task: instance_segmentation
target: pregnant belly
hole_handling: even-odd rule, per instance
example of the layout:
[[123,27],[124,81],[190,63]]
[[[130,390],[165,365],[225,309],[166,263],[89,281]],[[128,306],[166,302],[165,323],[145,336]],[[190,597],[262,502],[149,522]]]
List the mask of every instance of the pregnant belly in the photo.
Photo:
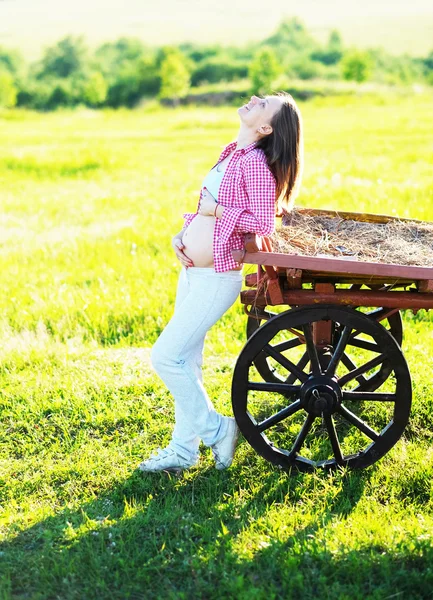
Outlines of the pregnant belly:
[[213,253],[213,239],[215,223],[215,218],[210,216],[196,215],[183,234],[182,241],[185,247],[183,250],[185,255],[191,259],[196,267],[210,267],[214,266]]

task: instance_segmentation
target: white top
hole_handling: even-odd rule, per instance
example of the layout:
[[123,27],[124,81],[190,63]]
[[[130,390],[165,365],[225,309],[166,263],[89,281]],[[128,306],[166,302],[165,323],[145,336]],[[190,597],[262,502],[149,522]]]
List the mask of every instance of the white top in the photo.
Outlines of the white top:
[[214,168],[209,171],[202,183],[202,187],[206,187],[215,199],[218,200],[218,196],[219,188],[225,171],[219,172],[215,166]]

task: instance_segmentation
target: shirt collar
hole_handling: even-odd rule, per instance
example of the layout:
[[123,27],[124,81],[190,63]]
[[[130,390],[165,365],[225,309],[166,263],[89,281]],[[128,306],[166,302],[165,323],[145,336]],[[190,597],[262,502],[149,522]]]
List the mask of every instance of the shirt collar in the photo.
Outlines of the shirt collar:
[[[255,141],[250,144],[244,148],[243,147],[240,151],[241,154],[245,154],[252,150],[256,145],[257,141]],[[236,140],[232,142],[227,145],[226,149],[227,153],[228,153],[235,149],[237,144]]]

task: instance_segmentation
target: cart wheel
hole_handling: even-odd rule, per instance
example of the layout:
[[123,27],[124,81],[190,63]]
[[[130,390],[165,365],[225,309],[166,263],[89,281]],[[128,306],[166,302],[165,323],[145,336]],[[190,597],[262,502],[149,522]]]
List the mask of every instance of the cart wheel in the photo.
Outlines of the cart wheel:
[[[392,335],[400,346],[402,345],[403,333],[402,317],[399,311],[389,314],[390,309],[384,308],[378,308],[364,313],[372,319],[381,323]],[[272,361],[268,361],[269,357],[266,352],[262,352],[254,359],[254,363],[258,371],[264,380],[268,382],[282,382],[281,377],[276,369],[272,367]],[[376,374],[368,379],[362,378],[359,382],[363,391],[373,391],[379,388],[382,384],[389,376],[392,370],[388,363],[384,363]],[[249,316],[247,320],[247,325],[246,329],[247,339],[266,321],[277,314],[269,311],[262,310],[255,316]],[[333,345],[337,344],[342,327],[337,325],[334,331],[335,339],[333,339]],[[360,289],[361,285],[355,284],[349,289],[354,290]],[[299,341],[299,345],[305,342]],[[284,348],[284,343],[280,345]]]
[[[376,308],[376,309],[363,312],[377,321],[383,324],[393,336],[399,345],[402,346],[403,336],[403,327],[401,313],[398,311],[390,314],[390,311],[395,309],[383,308]],[[385,291],[391,286],[386,285],[362,284],[353,284],[349,289],[352,291],[359,291],[363,285],[369,289],[373,289]]]
[[[409,418],[411,403],[411,379],[406,361],[399,345],[389,331],[370,317],[352,308],[330,305],[297,307],[273,317],[256,331],[246,343],[236,363],[232,385],[232,404],[235,418],[244,437],[261,456],[284,469],[295,467],[303,471],[310,471],[318,467],[329,469],[339,466],[362,468],[372,464],[387,453],[401,437]],[[341,329],[337,344],[321,349],[314,345],[312,323],[329,320],[334,330]],[[390,364],[391,374],[380,386],[380,392],[364,391],[359,379],[365,376],[374,377],[384,363]],[[279,381],[262,382],[254,361],[261,352],[265,352]],[[299,339],[302,332],[305,344]]]
[[[270,361],[268,362],[269,357],[266,352],[262,351],[254,358],[254,363],[259,373],[265,381],[278,383],[283,381],[277,371],[273,367]],[[265,322],[278,314],[273,312],[262,309],[262,310],[256,312],[256,316],[248,316],[246,330],[247,339],[249,339],[254,332]],[[285,348],[278,348],[282,351]],[[299,345],[302,343],[300,340]]]
[[[391,313],[392,309],[380,307],[363,313],[376,321],[381,323],[389,332],[394,338],[401,348],[403,337],[403,326],[401,314],[399,311]],[[379,388],[382,384],[389,376],[392,371],[392,369],[388,362],[384,362],[378,372],[367,380],[365,378],[359,381],[361,391],[374,391]],[[371,289],[378,289],[385,290],[388,286],[362,284]],[[350,290],[359,290],[362,286],[359,284],[355,284],[350,287]],[[337,339],[339,335],[339,331],[337,329]],[[359,309],[361,307],[355,307]],[[341,327],[338,329],[341,331]]]

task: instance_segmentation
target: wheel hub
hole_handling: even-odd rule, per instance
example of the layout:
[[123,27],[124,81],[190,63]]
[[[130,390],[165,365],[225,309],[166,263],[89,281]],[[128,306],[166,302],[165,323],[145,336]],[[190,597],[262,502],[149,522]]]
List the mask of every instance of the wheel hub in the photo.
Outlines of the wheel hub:
[[303,407],[307,412],[315,416],[319,416],[323,414],[333,414],[337,409],[341,402],[342,397],[341,388],[335,380],[329,377],[323,376],[315,376],[306,381],[302,386],[300,392],[300,396]]

